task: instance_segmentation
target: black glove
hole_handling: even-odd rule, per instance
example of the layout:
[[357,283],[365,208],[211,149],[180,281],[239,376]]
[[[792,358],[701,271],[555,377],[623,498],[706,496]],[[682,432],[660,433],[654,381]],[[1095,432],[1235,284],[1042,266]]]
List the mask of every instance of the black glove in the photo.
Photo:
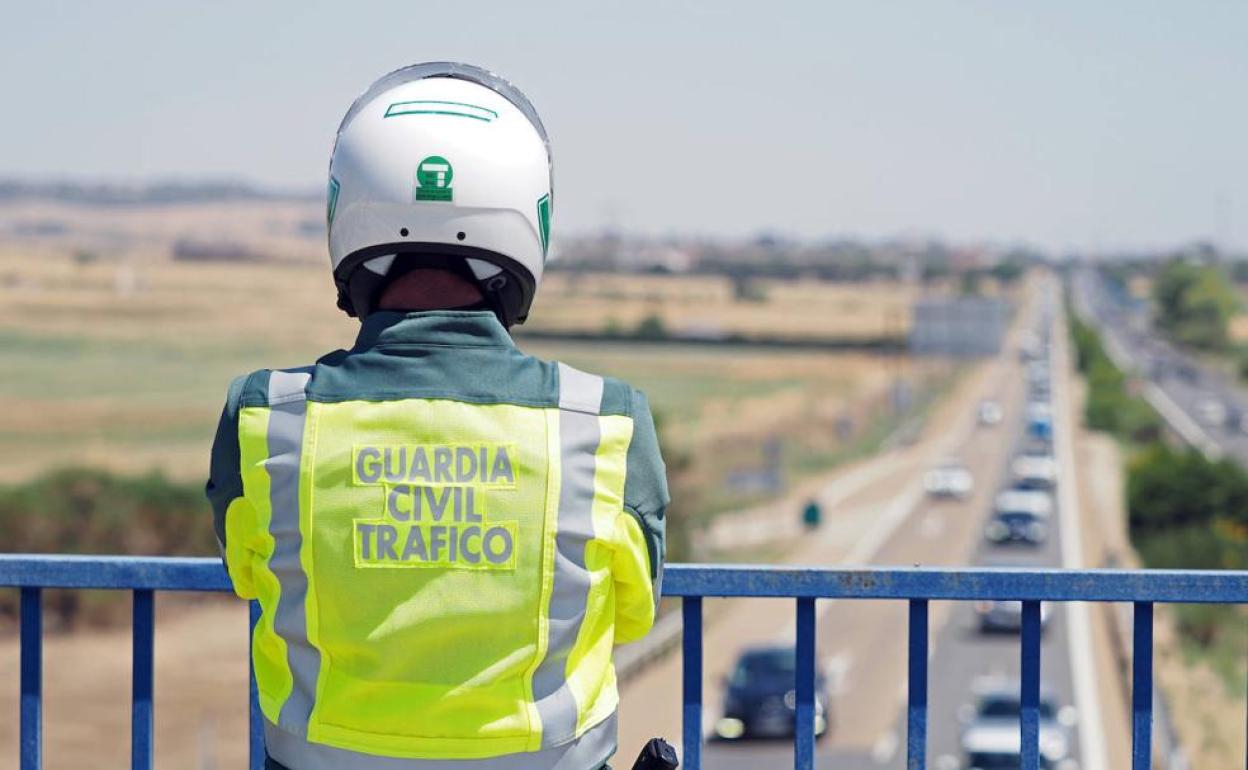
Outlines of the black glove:
[[679,767],[679,761],[673,747],[661,738],[653,738],[644,746],[635,763],[632,770],[674,770]]

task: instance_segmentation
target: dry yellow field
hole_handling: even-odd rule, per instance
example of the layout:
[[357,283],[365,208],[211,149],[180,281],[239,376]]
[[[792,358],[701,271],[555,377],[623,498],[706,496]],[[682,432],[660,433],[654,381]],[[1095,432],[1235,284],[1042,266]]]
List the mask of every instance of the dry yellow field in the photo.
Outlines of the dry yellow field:
[[858,339],[905,335],[909,328],[911,303],[919,296],[919,288],[895,282],[848,284],[811,280],[799,282],[757,281],[754,286],[761,296],[755,301],[736,300],[731,279],[719,276],[673,276],[552,273],[548,276],[534,308],[533,323],[536,328],[570,330],[615,328],[629,332],[650,315],[661,319],[668,331],[702,336],[747,335],[772,335],[797,338],[826,337]]
[[[133,472],[156,467],[187,481],[204,477],[209,442],[230,377],[255,368],[303,365],[330,349],[351,345],[357,324],[334,308],[334,291],[326,268],[313,262],[223,264],[177,262],[155,255],[80,263],[65,248],[0,249],[0,482],[25,479],[56,465],[86,464]],[[667,424],[668,443],[699,455],[714,447],[717,467],[751,467],[759,462],[759,443],[770,438],[784,439],[811,456],[804,463],[831,456],[861,435],[884,407],[890,382],[904,365],[909,376],[921,380],[932,374],[930,366],[860,354],[665,345],[621,346],[520,340],[533,353],[627,379],[646,390]],[[732,318],[743,332],[797,334],[813,327],[818,334],[879,333],[890,314],[904,318],[907,289],[879,286],[868,290],[820,285],[769,286],[767,303],[733,302],[730,286],[718,279],[593,275],[576,280],[553,273],[533,316],[569,326],[581,307],[589,330],[613,312],[622,320],[657,312],[668,318]],[[871,295],[893,310],[870,315]],[[794,303],[818,312],[795,312]]]
[[124,259],[143,262],[166,260],[174,243],[181,240],[242,244],[266,258],[319,264],[325,254],[323,202],[313,201],[237,201],[231,202],[148,205],[91,206],[49,202],[11,203],[0,205],[0,233],[13,234],[3,240],[8,248],[20,244],[24,252],[41,246],[64,254],[80,248],[106,259]]

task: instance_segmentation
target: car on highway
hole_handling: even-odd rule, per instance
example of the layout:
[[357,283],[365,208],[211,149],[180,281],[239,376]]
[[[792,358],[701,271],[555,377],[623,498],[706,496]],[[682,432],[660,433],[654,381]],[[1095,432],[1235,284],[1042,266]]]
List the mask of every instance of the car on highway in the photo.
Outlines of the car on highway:
[[961,461],[954,459],[944,461],[936,467],[929,470],[924,474],[923,481],[924,488],[929,498],[964,499],[972,493],[974,488],[974,477]]
[[1227,413],[1223,427],[1228,434],[1243,434],[1248,435],[1248,412],[1236,404],[1227,404]]
[[1053,436],[1053,415],[1051,406],[1045,401],[1033,401],[1027,404],[1025,411],[1026,433],[1028,437],[1044,440],[1051,440]]
[[1021,334],[1018,350],[1019,360],[1024,363],[1028,363],[1039,359],[1043,353],[1041,340],[1035,333],[1028,331]]
[[1228,416],[1228,409],[1223,402],[1211,396],[1205,396],[1200,399],[1196,406],[1197,415],[1201,422],[1210,426],[1222,426],[1226,424]]
[[1033,400],[1039,402],[1048,402],[1051,398],[1051,385],[1050,380],[1043,380],[1033,381],[1029,383],[1028,392],[1028,397]]
[[977,410],[977,419],[979,424],[983,426],[995,426],[1002,422],[1004,415],[1004,411],[1000,403],[993,399],[985,399],[980,401]]
[[985,538],[995,544],[1018,543],[1038,545],[1047,540],[1053,508],[1052,499],[1047,492],[1039,490],[1024,490],[1014,489],[1000,493],[994,501],[993,513],[984,529]]
[[[1018,682],[995,682],[987,684],[977,684],[975,688],[976,702],[961,709],[959,713],[964,725],[960,741],[967,767],[977,770],[1014,770],[1020,767],[1020,750],[1019,717],[1021,708]],[[1074,709],[1069,707],[1059,708],[1051,694],[1042,690],[1039,705],[1039,745],[1042,769],[1057,770],[1067,765],[1071,744],[1071,727],[1075,721]]]
[[1050,490],[1056,486],[1058,477],[1058,469],[1056,459],[1051,454],[1031,453],[1024,453],[1016,457],[1011,464],[1011,478],[1013,488],[1021,490]]
[[[987,634],[1018,634],[1022,627],[1023,605],[1021,601],[1007,600],[989,600],[977,602],[974,607],[980,633]],[[1042,630],[1047,627],[1051,614],[1051,604],[1043,601],[1040,605],[1040,621]]]
[[[747,649],[740,656],[726,680],[722,716],[715,725],[715,733],[719,738],[727,740],[756,737],[790,737],[795,731],[796,693],[796,655],[793,646],[766,646]],[[816,661],[815,680],[815,734],[820,737],[828,731],[831,720],[827,681],[823,668]]]

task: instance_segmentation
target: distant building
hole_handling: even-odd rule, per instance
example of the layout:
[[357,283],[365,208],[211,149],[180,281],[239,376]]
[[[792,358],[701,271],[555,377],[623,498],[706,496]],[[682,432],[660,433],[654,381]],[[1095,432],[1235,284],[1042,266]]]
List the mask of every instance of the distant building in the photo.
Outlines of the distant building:
[[913,305],[910,338],[910,350],[917,355],[943,355],[959,357],[978,357],[995,355],[1001,351],[1009,318],[1009,306],[1004,300],[982,297],[923,298]]

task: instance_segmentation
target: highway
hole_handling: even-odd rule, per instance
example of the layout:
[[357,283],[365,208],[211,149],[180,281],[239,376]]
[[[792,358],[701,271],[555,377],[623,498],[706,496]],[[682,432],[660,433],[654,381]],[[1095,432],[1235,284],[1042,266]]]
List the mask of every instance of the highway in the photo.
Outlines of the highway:
[[1223,372],[1216,371],[1168,342],[1152,329],[1151,317],[1146,304],[1131,299],[1107,283],[1095,268],[1085,267],[1074,271],[1072,280],[1073,300],[1077,312],[1100,332],[1108,354],[1124,372],[1133,373],[1147,380],[1144,395],[1176,432],[1188,443],[1213,458],[1229,456],[1248,466],[1248,393]]
[[[980,366],[932,420],[918,443],[866,463],[835,483],[826,495],[835,499],[823,526],[785,561],[802,564],[1011,565],[1070,566],[1070,541],[1057,521],[1044,547],[989,547],[981,534],[994,496],[1007,482],[1008,462],[1023,440],[1024,368],[1017,360],[1018,334],[1000,357]],[[840,768],[900,768],[905,766],[906,607],[904,602],[819,602],[818,654],[829,681],[833,729],[817,746],[817,766]],[[971,689],[983,676],[1017,680],[1019,665],[1018,635],[980,636],[971,605],[945,602],[931,606],[931,663],[929,718],[929,766],[946,770],[962,767],[960,707],[972,701]],[[740,651],[759,644],[793,642],[793,602],[767,600],[707,600],[704,645],[705,734],[711,737],[719,714],[723,680]],[[651,735],[679,736],[679,655],[670,655],[622,685],[621,757]],[[1087,609],[1056,611],[1042,642],[1042,682],[1061,706],[1076,703],[1072,662],[1086,665],[1089,657],[1079,646],[1092,644],[1086,634],[1086,615],[1074,618],[1084,627],[1072,642],[1070,616]],[[710,739],[703,753],[707,768],[763,768],[793,766],[792,739],[729,742]],[[975,493],[964,501],[930,500],[922,494],[921,473],[947,457],[959,457],[976,478]],[[997,426],[977,426],[974,407],[982,398],[995,398],[1004,406],[1004,420]],[[1059,770],[1099,770],[1104,764],[1075,762],[1065,762]],[[1034,306],[1025,311],[1020,326],[1033,329],[1038,317]],[[1050,312],[1057,307],[1052,284],[1046,284]],[[1075,730],[1071,756],[1077,758],[1082,747]]]

